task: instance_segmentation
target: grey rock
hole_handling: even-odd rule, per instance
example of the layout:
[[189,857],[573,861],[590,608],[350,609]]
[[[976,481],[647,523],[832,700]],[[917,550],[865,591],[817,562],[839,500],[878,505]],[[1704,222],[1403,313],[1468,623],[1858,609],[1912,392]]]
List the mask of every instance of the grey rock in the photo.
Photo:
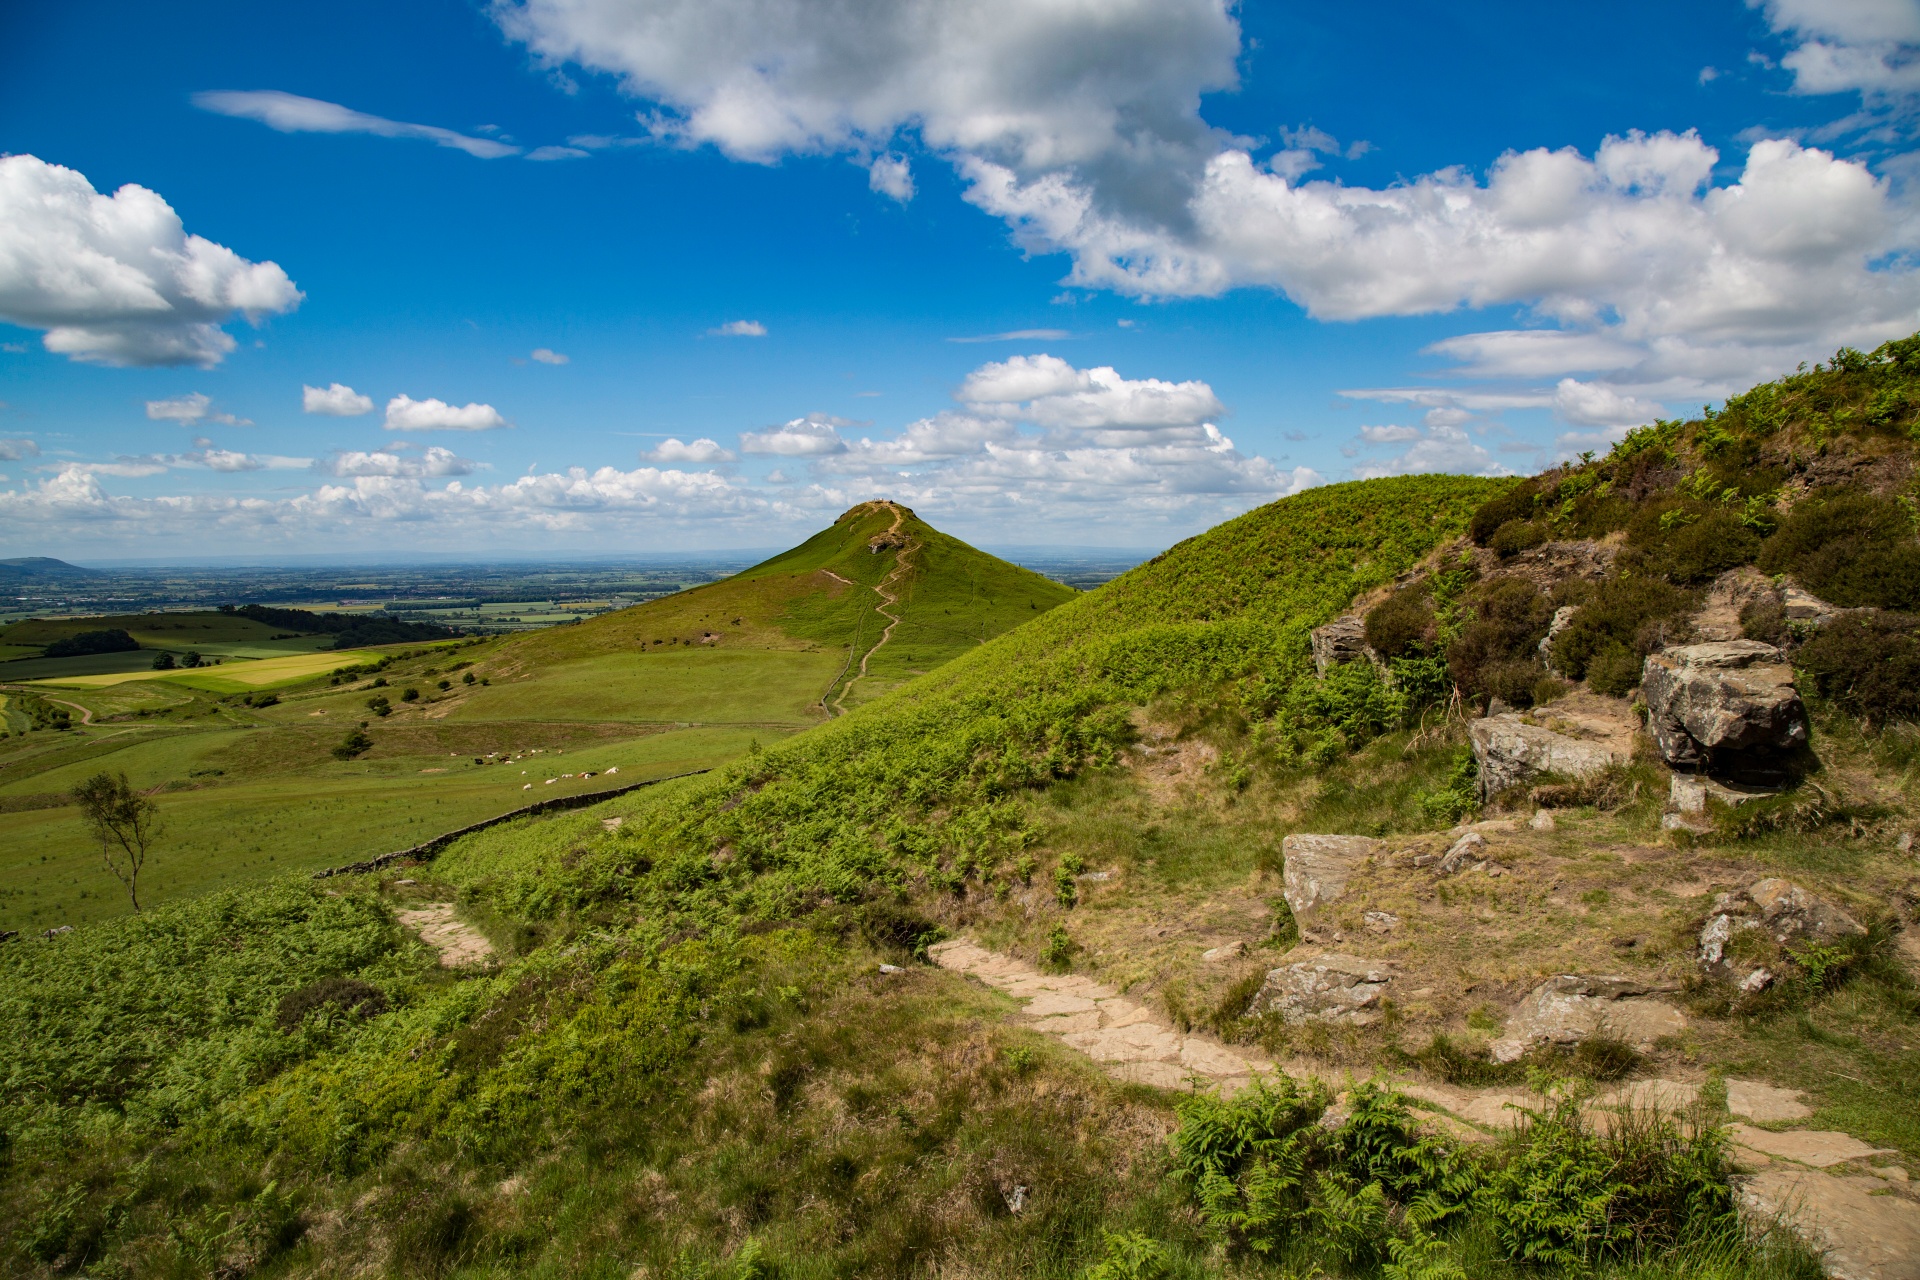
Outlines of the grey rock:
[[1772,985],[1775,979],[1773,974],[1765,967],[1755,969],[1739,982],[1739,989],[1745,994],[1754,994],[1765,990]]
[[1283,896],[1297,919],[1308,917],[1320,906],[1344,896],[1350,878],[1357,869],[1380,852],[1383,843],[1369,837],[1338,835],[1302,834],[1287,836],[1283,841]]
[[1560,606],[1555,612],[1547,633],[1538,646],[1538,651],[1548,670],[1560,675],[1552,660],[1551,651],[1553,643],[1572,621],[1579,611],[1579,606]]
[[1778,794],[1778,790],[1773,788],[1731,786],[1701,775],[1673,774],[1670,783],[1669,808],[1672,812],[1691,815],[1705,815],[1710,799],[1730,807],[1736,807],[1754,800]]
[[1643,670],[1642,689],[1649,715],[1648,726],[1663,757],[1671,766],[1712,770],[1763,762],[1808,741],[1807,712],[1793,683],[1793,671],[1776,647],[1742,639],[1671,648],[1649,656]]
[[1296,962],[1271,970],[1249,1009],[1249,1015],[1270,1012],[1278,1014],[1289,1024],[1311,1021],[1340,1022],[1366,1026],[1382,1017],[1377,1007],[1391,977],[1382,965],[1340,953],[1326,953],[1314,959]]
[[1839,608],[1800,588],[1789,583],[1782,590],[1784,612],[1788,621],[1816,627],[1823,626],[1830,622],[1841,612]]
[[1309,632],[1310,642],[1317,673],[1323,677],[1332,667],[1359,660],[1375,660],[1376,656],[1366,642],[1364,617],[1357,615],[1346,615]]
[[1528,827],[1534,831],[1545,832],[1554,832],[1557,827],[1557,822],[1551,810],[1543,808],[1536,811],[1528,822]]
[[[1706,969],[1732,978],[1739,969],[1727,952],[1734,936],[1750,930],[1758,930],[1782,948],[1804,941],[1829,946],[1845,938],[1865,934],[1864,927],[1840,907],[1784,878],[1775,877],[1759,880],[1744,889],[1716,897],[1698,936],[1697,960]],[[1739,977],[1743,989],[1764,969]],[[1773,979],[1770,974],[1761,983],[1760,989]]]
[[1479,767],[1478,791],[1484,801],[1541,773],[1553,773],[1575,778],[1591,777],[1626,757],[1607,742],[1574,738],[1528,722],[1520,715],[1508,714],[1468,722],[1470,744]]
[[1650,1051],[1657,1040],[1684,1030],[1687,1024],[1684,1014],[1657,998],[1646,985],[1625,977],[1561,974],[1539,985],[1517,1005],[1507,1020],[1503,1037],[1490,1046],[1495,1062],[1514,1062],[1539,1043],[1568,1048],[1593,1037],[1621,1040],[1641,1052]]
[[1363,922],[1366,928],[1373,932],[1381,934],[1390,934],[1398,930],[1402,924],[1401,918],[1393,913],[1379,910],[1371,910],[1363,913]]
[[1486,839],[1477,832],[1469,831],[1460,837],[1438,861],[1437,873],[1442,876],[1452,875],[1484,861],[1488,846]]
[[1243,941],[1235,941],[1204,951],[1201,957],[1202,961],[1209,964],[1220,963],[1236,959],[1245,954],[1248,945]]
[[69,925],[63,925],[45,930],[42,934],[43,938],[50,939],[69,933],[73,931],[73,926]]
[[1693,617],[1692,637],[1697,642],[1733,641],[1745,638],[1740,614],[1750,606],[1777,603],[1781,593],[1771,579],[1750,565],[1723,573],[1709,588],[1701,609]]

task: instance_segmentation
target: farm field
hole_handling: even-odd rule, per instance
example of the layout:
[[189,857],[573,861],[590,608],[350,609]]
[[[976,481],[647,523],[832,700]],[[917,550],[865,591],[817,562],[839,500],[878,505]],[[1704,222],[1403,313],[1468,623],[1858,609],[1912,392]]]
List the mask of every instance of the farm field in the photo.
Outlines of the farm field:
[[[929,669],[1074,595],[1070,589],[946,538],[899,508],[869,503],[803,545],[746,573],[566,627],[502,637],[275,654],[271,646],[328,641],[326,636],[275,641],[272,626],[220,613],[29,623],[15,627],[33,644],[118,622],[138,637],[192,634],[203,655],[226,645],[234,657],[217,667],[155,672],[149,652],[44,660],[73,666],[9,686],[8,736],[0,745],[0,930],[31,931],[113,915],[128,909],[65,794],[98,771],[124,771],[132,785],[154,795],[168,827],[143,886],[142,903],[158,903],[278,874],[362,860],[549,795],[607,785],[549,776],[620,767],[620,781],[705,769],[828,720],[823,698],[840,694],[835,712],[873,700],[913,670]],[[68,730],[30,729],[29,698],[68,713]],[[334,748],[361,725],[373,745],[350,760],[335,759]],[[900,620],[888,645],[880,591],[887,582]],[[905,539],[875,550],[868,544],[893,528]]]

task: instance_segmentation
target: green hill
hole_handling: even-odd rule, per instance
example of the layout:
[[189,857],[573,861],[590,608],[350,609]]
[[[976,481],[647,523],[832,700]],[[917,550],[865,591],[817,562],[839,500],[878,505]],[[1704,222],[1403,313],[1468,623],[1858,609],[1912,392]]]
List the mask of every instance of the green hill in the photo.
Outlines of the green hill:
[[[1740,1080],[1800,1090],[1813,1124],[1862,1137],[1876,1160],[1920,1161],[1914,985],[1897,942],[1911,922],[1914,725],[1807,666],[1820,766],[1744,820],[1669,830],[1667,771],[1639,752],[1587,786],[1479,800],[1463,745],[1470,713],[1521,697],[1549,732],[1570,683],[1535,668],[1557,599],[1578,600],[1583,699],[1634,729],[1604,675],[1680,635],[1718,575],[1753,565],[1874,611],[1841,620],[1880,667],[1911,652],[1912,496],[1919,343],[1854,354],[1527,482],[1424,476],[1325,487],[1249,512],[1050,612],[1013,577],[977,578],[898,509],[858,509],[808,544],[721,585],[487,651],[488,698],[569,668],[665,679],[702,662],[715,700],[766,657],[820,658],[888,680],[945,648],[952,660],[838,716],[715,769],[582,812],[490,829],[399,875],[276,882],[0,950],[0,1042],[7,1050],[0,1239],[28,1274],[106,1263],[186,1274],[393,1272],[687,1276],[1583,1276],[1812,1280],[1819,1261],[1785,1235],[1740,1226],[1724,1126]],[[921,963],[942,934],[970,936],[1028,974],[1066,969],[1129,1000],[1128,1026],[1246,1046],[1344,1087],[1281,1083],[1226,1099],[1110,1079],[1073,1047],[1088,995],[1058,997],[1059,1031],[1020,1021],[1012,999]],[[1784,949],[1746,938],[1783,976],[1751,999],[1702,974],[1692,952],[1715,893],[1787,875],[1865,922],[1842,942]],[[1489,1040],[1546,976],[1620,974],[1685,1007],[1686,1032],[1641,1048],[1603,1038],[1495,1062]],[[1378,958],[1390,994],[1367,1022],[1289,1022],[1248,1003],[1295,946]],[[1309,832],[1387,836],[1352,874],[1358,893],[1309,922],[1285,903],[1283,836]],[[408,926],[431,906],[487,934],[495,962],[450,972]],[[1307,633],[1352,609],[1382,657],[1315,671]],[[1633,1078],[1697,1100],[1682,1119],[1587,1109]],[[1605,559],[1604,573],[1542,585],[1521,572],[1550,549]],[[945,620],[962,584],[1013,628],[985,642]],[[1821,645],[1757,610],[1737,621],[1818,660]],[[1481,817],[1479,865],[1445,871],[1463,817]],[[1368,1076],[1397,1078],[1408,1095],[1356,1085]]]

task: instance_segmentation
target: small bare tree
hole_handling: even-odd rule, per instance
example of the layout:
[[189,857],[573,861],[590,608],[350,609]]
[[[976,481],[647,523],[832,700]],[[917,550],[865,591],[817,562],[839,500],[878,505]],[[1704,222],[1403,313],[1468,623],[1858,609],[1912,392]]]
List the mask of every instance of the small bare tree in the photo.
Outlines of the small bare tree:
[[151,846],[161,832],[160,808],[148,797],[132,788],[124,774],[101,773],[87,780],[71,793],[93,835],[99,840],[103,859],[109,871],[127,887],[134,911],[138,913],[137,881]]

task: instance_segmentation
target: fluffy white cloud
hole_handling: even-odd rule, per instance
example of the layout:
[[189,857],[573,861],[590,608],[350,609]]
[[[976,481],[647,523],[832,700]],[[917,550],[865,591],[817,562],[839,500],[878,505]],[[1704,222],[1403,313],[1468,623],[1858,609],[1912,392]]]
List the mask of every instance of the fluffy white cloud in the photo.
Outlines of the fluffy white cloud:
[[225,425],[252,425],[251,420],[239,418],[229,413],[213,411],[210,397],[198,392],[176,397],[146,402],[146,416],[152,420],[172,421],[184,426],[207,422]]
[[1748,0],[1753,7],[1763,9],[1773,30],[1796,43],[1780,64],[1793,73],[1796,93],[1812,94],[1859,92],[1870,101],[1909,96],[1920,90],[1920,5],[1914,0]]
[[252,323],[295,308],[303,296],[277,263],[249,261],[224,246],[185,232],[178,214],[156,193],[131,183],[104,197],[79,173],[24,154],[0,157],[0,319],[43,331],[46,350],[80,361],[117,366],[217,365],[236,345],[220,326],[239,311]]
[[734,455],[710,438],[700,438],[688,443],[675,438],[668,438],[655,448],[642,454],[644,460],[666,464],[686,463],[697,464],[725,463],[735,461]]
[[530,358],[537,362],[550,365],[564,365],[570,363],[570,356],[543,347],[534,349],[530,354]]
[[741,450],[744,454],[795,457],[815,457],[846,452],[848,447],[835,430],[837,426],[846,425],[843,420],[820,414],[810,414],[759,432],[743,432],[740,437]]
[[[1686,373],[1726,389],[1796,364],[1806,350],[1870,344],[1920,326],[1915,223],[1865,165],[1779,138],[1755,142],[1732,181],[1715,178],[1722,157],[1691,133],[1606,138],[1592,154],[1543,148],[1496,157],[1483,175],[1452,167],[1377,189],[1303,176],[1341,144],[1315,128],[1285,131],[1285,149],[1265,159],[1201,118],[1202,95],[1234,87],[1241,37],[1228,0],[859,0],[823,8],[775,0],[495,0],[500,25],[544,59],[608,73],[655,108],[644,115],[655,137],[764,162],[792,153],[843,152],[869,165],[911,138],[955,164],[973,204],[1009,222],[1026,248],[1072,255],[1071,284],[1149,297],[1204,296],[1243,286],[1279,289],[1319,318],[1351,319],[1520,304],[1569,340],[1457,341],[1469,360],[1530,364],[1534,378],[1603,372],[1629,396]],[[1904,92],[1920,79],[1920,8],[1910,0],[1756,0],[1797,46],[1786,62],[1808,93],[1842,87]]]
[[1372,444],[1402,443],[1419,439],[1422,433],[1416,428],[1397,425],[1363,425],[1359,430],[1359,437],[1365,442]]
[[885,155],[874,159],[869,168],[869,184],[871,189],[902,203],[910,201],[916,192],[909,162],[903,157],[896,155]]
[[475,403],[457,407],[435,398],[416,401],[403,394],[392,398],[386,406],[384,426],[387,430],[429,431],[438,430],[480,431],[503,428],[510,425],[491,405]]
[[218,472],[248,472],[266,470],[294,470],[307,469],[313,465],[313,458],[252,454],[213,447],[204,447],[194,453],[165,457],[164,461],[173,466],[199,467]]
[[255,91],[211,91],[194,94],[193,104],[209,112],[258,121],[279,132],[362,133],[384,137],[424,139],[486,160],[517,155],[522,148],[495,140],[465,135],[439,127],[399,122],[364,113],[337,104],[272,90]]
[[338,451],[329,457],[313,464],[314,470],[339,478],[376,477],[439,478],[470,475],[480,465],[440,446],[431,446],[418,458],[406,457],[397,447],[372,451]]
[[371,413],[375,406],[371,397],[359,393],[344,384],[334,382],[324,389],[302,384],[302,411],[308,414],[343,417],[360,416]]
[[1607,386],[1565,378],[1558,383],[1554,397],[1555,408],[1561,418],[1574,426],[1630,426],[1646,424],[1664,414],[1664,406],[1658,403],[1623,394]]
[[734,320],[707,331],[710,336],[736,337],[759,337],[766,336],[768,331],[765,325],[760,322],[751,320]]
[[1466,430],[1459,426],[1443,425],[1414,432],[1414,442],[1403,453],[1381,460],[1373,460],[1354,466],[1355,477],[1363,479],[1400,475],[1439,473],[1460,473],[1493,476],[1514,474],[1513,470],[1498,462],[1490,451],[1472,440]]
[[1109,367],[1081,370],[1056,357],[1042,354],[986,364],[970,374],[955,395],[979,412],[1015,417],[1045,428],[1086,433],[1091,441],[1105,445],[1121,445],[1155,439],[1190,438],[1205,420],[1224,415],[1225,408],[1206,383],[1197,381],[1174,383],[1156,379],[1128,380]]

